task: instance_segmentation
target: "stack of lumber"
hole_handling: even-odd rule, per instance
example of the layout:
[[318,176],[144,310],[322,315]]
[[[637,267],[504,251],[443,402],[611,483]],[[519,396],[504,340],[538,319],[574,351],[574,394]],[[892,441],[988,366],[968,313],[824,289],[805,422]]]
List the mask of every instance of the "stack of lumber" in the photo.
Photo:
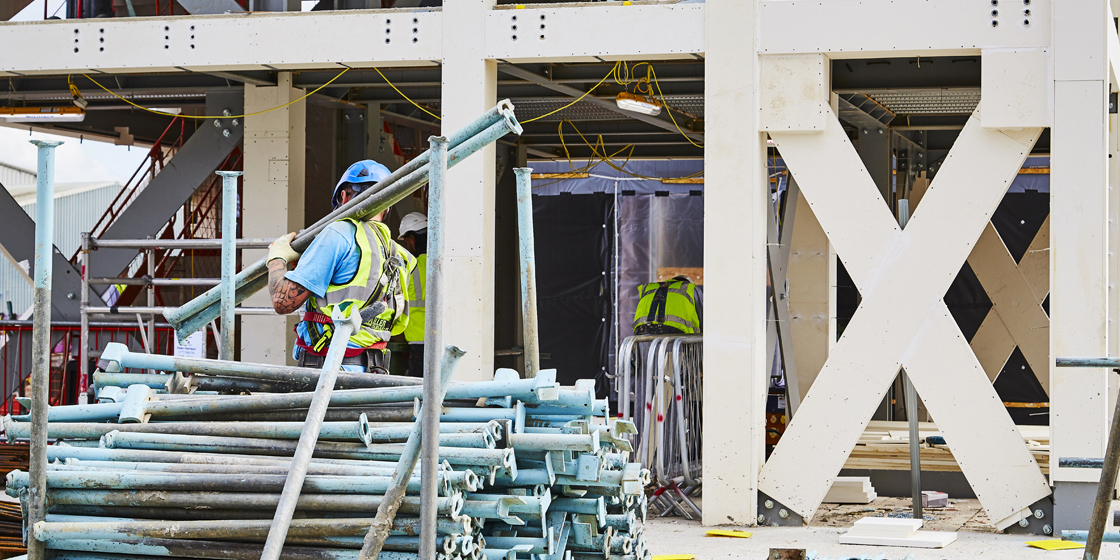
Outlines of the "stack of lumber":
[[824,503],[853,504],[869,504],[878,496],[872,485],[869,477],[848,477],[840,476],[835,479],[830,489],[823,500]]
[[[871,421],[843,467],[849,469],[894,470],[910,470],[908,426],[906,422],[888,421]],[[927,437],[943,437],[935,423],[923,422],[919,424],[919,436],[923,441],[920,453],[922,470],[959,472],[960,468],[947,445],[925,443]],[[1049,455],[1050,435],[1049,426],[1016,426],[1044,474],[1049,472]]]
[[10,472],[14,470],[25,470],[28,468],[29,456],[29,444],[12,444],[8,445],[0,444],[0,475],[6,476]]
[[954,532],[920,531],[924,520],[868,517],[858,520],[850,530],[839,538],[840,544],[848,544],[882,546],[900,546],[916,548],[941,548],[955,541],[958,535]]
[[19,501],[0,500],[0,557],[22,554],[26,552],[23,542],[22,533],[22,517]]

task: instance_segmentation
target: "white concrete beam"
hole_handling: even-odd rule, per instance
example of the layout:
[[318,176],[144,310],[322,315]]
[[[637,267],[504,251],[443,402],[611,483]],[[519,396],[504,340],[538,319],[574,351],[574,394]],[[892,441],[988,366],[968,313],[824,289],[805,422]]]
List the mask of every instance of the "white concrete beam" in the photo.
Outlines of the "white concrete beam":
[[[446,189],[444,250],[446,258],[444,285],[446,291],[443,323],[445,344],[455,344],[468,352],[458,367],[455,379],[470,381],[489,379],[493,375],[494,327],[494,279],[495,148],[492,144],[448,171],[447,180],[451,188]],[[447,3],[443,13],[457,25],[447,27],[444,37],[443,84],[441,132],[445,135],[451,134],[496,104],[497,75],[496,62],[485,58],[485,36],[478,31],[484,28],[487,14],[496,0],[458,0]]]
[[[381,66],[429,64],[442,58],[442,18],[439,12],[363,11],[292,13],[256,13],[247,15],[184,16],[159,18],[129,18],[0,24],[0,71],[28,73],[102,72],[142,72],[192,70],[327,69],[348,66]],[[356,48],[355,33],[338,30],[363,30],[361,48]]]
[[488,57],[516,63],[545,59],[557,62],[596,62],[600,61],[693,58],[693,53],[704,52],[704,4],[623,5],[612,3],[598,6],[593,4],[545,6],[506,5],[486,13],[485,29],[486,51]]
[[[824,53],[836,58],[931,56],[958,54],[979,54],[984,47],[1047,47],[1050,43],[1050,0],[1032,0],[1030,7],[1017,2],[1006,3],[1007,7],[969,0],[939,0],[935,2],[898,2],[891,0],[831,0],[827,2],[793,2],[786,0],[767,0],[760,3],[760,54],[791,54]],[[869,27],[869,22],[920,22],[920,32],[907,25]],[[1030,9],[1030,16],[1023,16],[1024,9]]]
[[[305,138],[306,110],[301,102],[288,107],[245,118],[245,136],[243,150],[243,189],[242,235],[260,238],[274,238],[291,231],[297,231],[304,226]],[[291,359],[295,320],[293,316],[246,316],[241,316],[241,360],[248,362],[276,364],[294,363]],[[274,87],[245,86],[245,110],[247,114],[283,105],[303,95],[304,90],[291,87],[291,73],[278,73],[278,85]],[[268,290],[262,290],[245,300],[243,306],[272,307]],[[265,250],[243,250],[243,262],[252,262],[264,256]]]
[[755,53],[756,0],[717,1],[707,4],[707,43],[705,104],[707,112],[720,118],[708,120],[705,141],[705,240],[724,240],[705,244],[705,293],[708,303],[705,316],[703,477],[705,482],[704,525],[757,523],[757,477],[764,458],[764,411],[768,379],[766,333],[766,231],[770,200],[766,169],[764,136],[758,131],[758,61]]

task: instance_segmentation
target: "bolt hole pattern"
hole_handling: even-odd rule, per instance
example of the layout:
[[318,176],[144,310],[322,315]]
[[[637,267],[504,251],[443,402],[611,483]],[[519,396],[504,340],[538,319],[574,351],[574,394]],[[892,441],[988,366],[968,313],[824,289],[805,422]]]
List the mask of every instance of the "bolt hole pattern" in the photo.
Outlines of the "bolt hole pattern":
[[998,17],[999,13],[998,10],[992,10],[991,12],[991,16],[994,17]]
[[413,43],[418,43],[418,38],[414,37],[412,40]]
[[516,22],[517,20],[517,16],[515,15],[511,17],[511,21]]
[[389,44],[390,43],[390,39],[388,38],[386,38],[385,41],[386,44]]
[[516,41],[517,39],[517,35],[513,35],[512,38],[512,40]]
[[1025,19],[1023,23],[1025,27],[1026,26],[1030,26],[1030,21],[1029,19]]
[[999,23],[997,20],[992,20],[991,25],[993,28],[998,27]]
[[546,16],[543,14],[540,15],[540,20],[542,20],[542,21],[546,19]]

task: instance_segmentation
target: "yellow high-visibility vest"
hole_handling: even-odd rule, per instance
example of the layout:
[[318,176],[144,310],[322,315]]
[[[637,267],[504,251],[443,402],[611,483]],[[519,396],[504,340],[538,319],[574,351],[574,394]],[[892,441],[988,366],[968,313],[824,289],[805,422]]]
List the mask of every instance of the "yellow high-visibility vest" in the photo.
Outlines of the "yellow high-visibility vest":
[[420,254],[416,259],[416,265],[412,272],[406,296],[409,313],[408,324],[404,331],[404,336],[407,342],[423,342],[425,337],[426,259],[426,254]]
[[638,288],[640,299],[634,318],[633,328],[648,324],[674,327],[687,335],[700,332],[701,324],[696,304],[695,286],[686,278],[678,277],[666,282],[642,284]]
[[[361,255],[358,269],[351,281],[341,285],[329,285],[324,298],[314,296],[308,300],[310,311],[330,316],[334,308],[355,305],[360,309],[370,306],[384,300],[387,308],[375,318],[362,324],[362,328],[351,336],[350,341],[358,347],[369,347],[405,330],[410,319],[404,296],[410,282],[409,272],[415,267],[415,258],[392,240],[387,226],[383,223],[362,221],[349,218],[343,219],[355,225],[355,239]],[[330,341],[332,325],[307,321],[307,326],[312,348],[317,352],[322,351]]]

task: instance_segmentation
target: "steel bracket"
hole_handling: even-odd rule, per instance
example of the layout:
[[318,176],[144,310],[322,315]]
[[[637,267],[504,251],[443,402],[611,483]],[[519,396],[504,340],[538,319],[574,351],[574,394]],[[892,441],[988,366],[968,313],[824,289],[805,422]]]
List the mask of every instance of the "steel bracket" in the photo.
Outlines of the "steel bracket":
[[1031,514],[1018,522],[1007,527],[1004,532],[1008,534],[1052,535],[1054,531],[1054,508],[1053,495],[1040,499],[1030,506]]
[[804,519],[798,514],[791,509],[771,498],[762,492],[758,492],[758,517],[757,522],[759,526],[792,526],[799,527],[804,525]]

